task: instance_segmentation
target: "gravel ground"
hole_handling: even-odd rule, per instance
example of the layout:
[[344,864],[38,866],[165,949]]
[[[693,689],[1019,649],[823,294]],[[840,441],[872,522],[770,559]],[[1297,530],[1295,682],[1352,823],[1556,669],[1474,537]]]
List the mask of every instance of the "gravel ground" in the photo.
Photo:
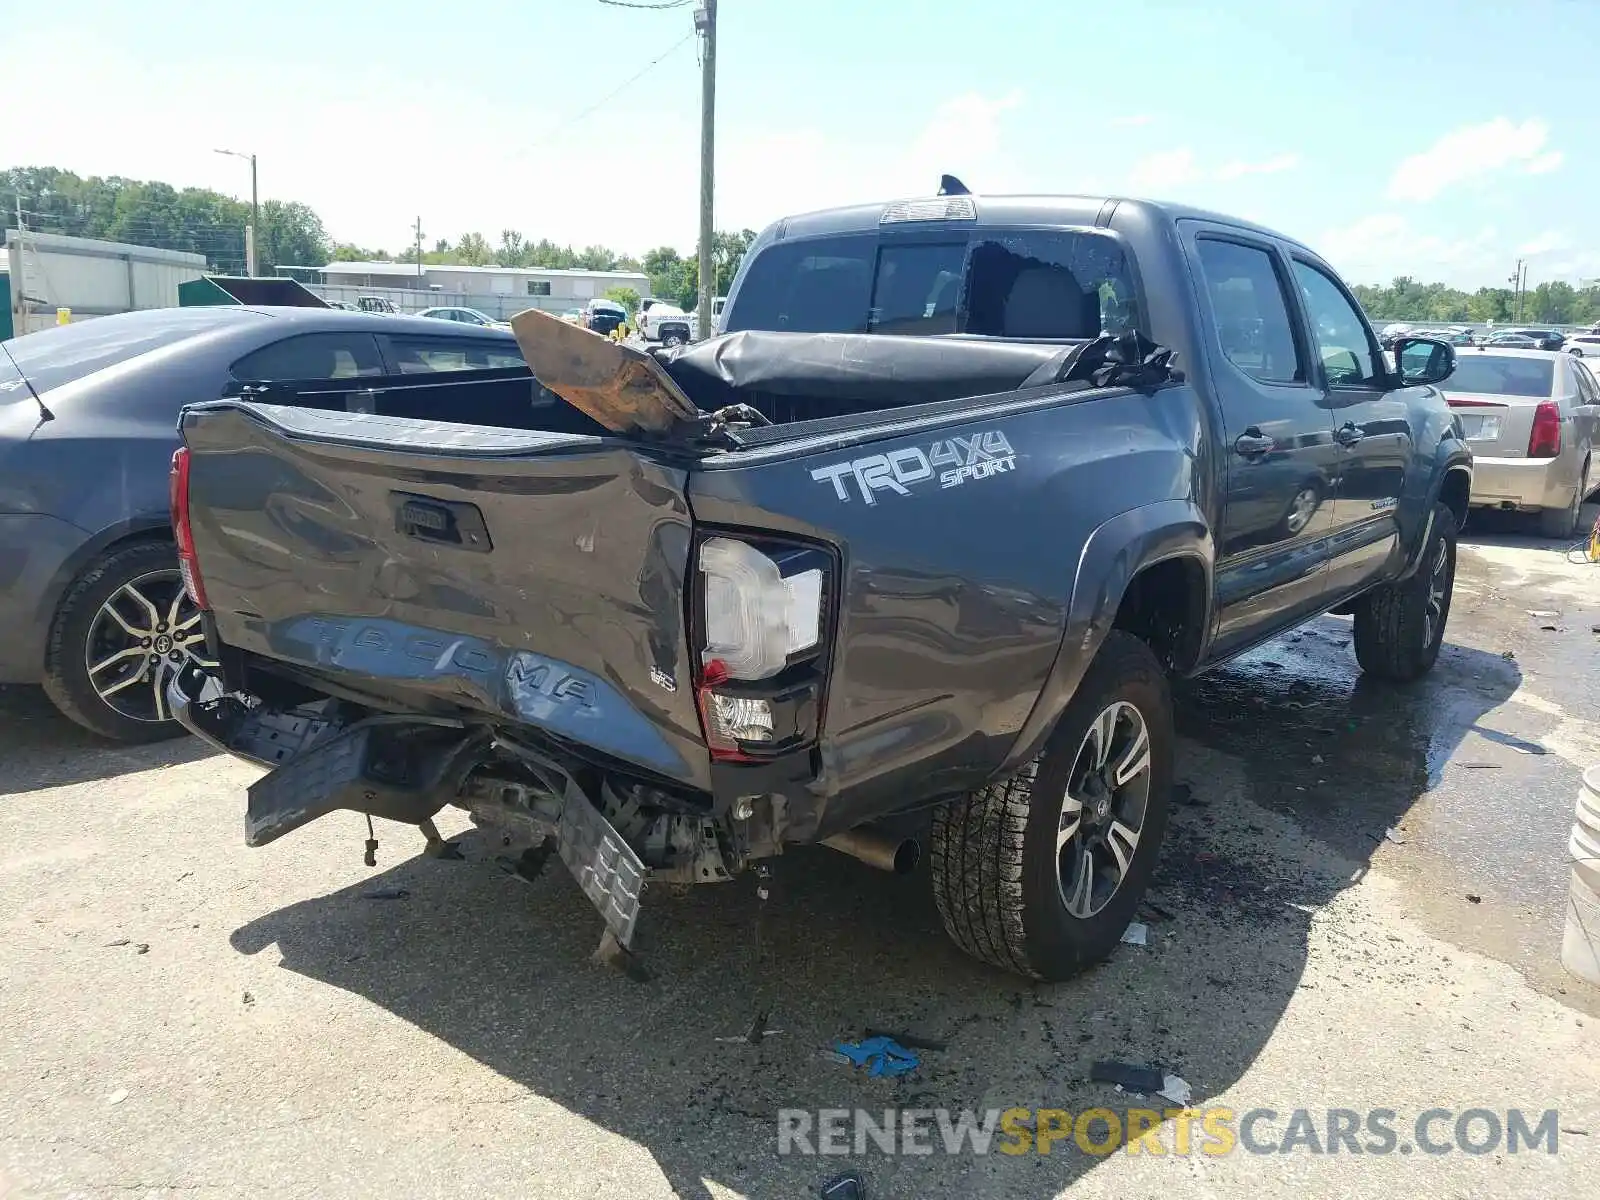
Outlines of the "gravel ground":
[[[943,937],[924,878],[890,879],[821,849],[784,857],[757,956],[749,881],[659,897],[654,982],[639,985],[589,960],[600,922],[559,867],[531,886],[482,868],[421,858],[414,830],[383,826],[377,871],[362,866],[362,820],[342,813],[259,851],[241,845],[242,790],[255,772],[187,741],[134,749],[106,747],[57,717],[35,690],[0,690],[0,1195],[805,1196],[846,1166],[865,1173],[873,1196],[1584,1196],[1600,1173],[1600,997],[1557,965],[1566,870],[1562,857],[1579,768],[1600,759],[1592,682],[1600,576],[1491,523],[1464,552],[1449,648],[1427,684],[1397,692],[1358,682],[1344,621],[1326,618],[1179,692],[1180,777],[1187,785],[1148,910],[1149,940],[1069,985],[1031,987],[966,960]],[[1048,1156],[778,1156],[778,1108],[1121,1107],[1132,1101],[1087,1077],[1101,1058],[1155,1064],[1189,1081],[1194,1107],[1395,1109],[1402,1145],[1392,1154],[1089,1155],[1063,1142]],[[1410,1118],[1428,1108],[1560,1109],[1559,1153],[1407,1154]],[[874,1026],[944,1041],[905,1079],[876,1080],[819,1056],[823,1046]],[[782,1032],[758,1046],[724,1043],[760,1008]]]

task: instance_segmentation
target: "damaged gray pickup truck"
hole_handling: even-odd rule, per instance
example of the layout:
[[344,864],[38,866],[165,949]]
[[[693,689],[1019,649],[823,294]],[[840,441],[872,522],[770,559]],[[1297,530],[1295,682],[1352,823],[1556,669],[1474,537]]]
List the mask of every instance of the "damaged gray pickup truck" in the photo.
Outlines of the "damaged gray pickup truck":
[[172,708],[194,733],[269,770],[249,791],[245,840],[259,846],[338,808],[411,824],[446,854],[432,819],[448,805],[465,810],[496,859],[529,875],[556,851],[603,914],[611,946],[631,947],[652,883],[722,882],[798,843],[824,843],[886,869],[910,869],[925,844],[938,908],[953,939],[978,959],[1032,978],[1061,979],[1112,950],[1152,875],[1166,823],[1175,744],[1168,678],[1207,669],[1321,612],[1352,613],[1359,666],[1400,684],[1426,673],[1440,653],[1472,458],[1439,391],[1455,353],[1441,342],[1402,338],[1391,370],[1351,293],[1314,253],[1289,238],[1224,217],[1132,200],[944,196],[787,218],[756,239],[729,297],[723,337],[650,356],[532,311],[512,323],[537,382],[497,379],[504,419],[451,424],[453,383],[396,416],[376,392],[355,412],[236,396],[185,409],[172,487],[180,559],[222,680],[177,677]]

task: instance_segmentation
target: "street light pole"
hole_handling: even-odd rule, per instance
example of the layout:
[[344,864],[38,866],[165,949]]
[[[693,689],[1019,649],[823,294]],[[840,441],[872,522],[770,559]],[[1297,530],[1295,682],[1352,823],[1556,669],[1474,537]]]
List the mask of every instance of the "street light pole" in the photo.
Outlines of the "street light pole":
[[259,232],[259,209],[257,179],[257,159],[254,153],[247,154],[233,150],[217,149],[216,153],[248,160],[251,172],[251,222],[246,231],[246,270],[248,275],[254,277],[257,273],[256,238]]
[[695,14],[695,28],[703,37],[702,77],[700,219],[698,258],[698,336],[704,338],[712,335],[712,305],[716,284],[713,250],[714,144],[716,20],[717,0],[701,0]]

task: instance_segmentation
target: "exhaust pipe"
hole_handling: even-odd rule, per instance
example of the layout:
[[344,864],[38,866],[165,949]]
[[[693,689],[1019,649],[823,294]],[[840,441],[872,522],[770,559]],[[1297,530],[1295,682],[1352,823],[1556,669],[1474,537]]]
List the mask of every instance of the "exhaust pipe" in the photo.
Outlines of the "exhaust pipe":
[[880,870],[899,875],[909,874],[920,860],[920,843],[914,838],[898,839],[866,825],[823,839],[822,844]]

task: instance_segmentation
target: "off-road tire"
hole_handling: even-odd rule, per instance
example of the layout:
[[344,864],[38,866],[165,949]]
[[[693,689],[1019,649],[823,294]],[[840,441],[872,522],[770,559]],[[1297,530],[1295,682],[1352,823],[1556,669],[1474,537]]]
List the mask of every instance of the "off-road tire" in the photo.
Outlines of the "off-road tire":
[[43,687],[51,702],[69,719],[102,737],[126,743],[150,743],[185,735],[187,731],[176,721],[140,721],[117,712],[100,699],[90,681],[85,660],[85,641],[100,607],[126,583],[150,572],[177,569],[176,551],[171,544],[162,540],[138,541],[115,550],[91,565],[75,580],[62,599],[52,623],[47,647]]
[[[1448,618],[1455,570],[1457,530],[1455,516],[1447,505],[1437,504],[1434,511],[1429,537],[1416,571],[1406,579],[1378,587],[1362,596],[1354,608],[1354,644],[1357,660],[1364,673],[1392,682],[1409,683],[1425,675],[1437,660]],[[1431,589],[1441,544],[1446,554],[1446,577],[1441,608],[1431,631],[1427,630]]]
[[[936,905],[949,936],[968,954],[995,967],[1037,980],[1062,981],[1109,955],[1119,942],[1154,871],[1167,820],[1175,736],[1168,680],[1151,648],[1131,634],[1112,630],[1054,729],[1042,753],[1013,777],[941,806],[934,814],[931,841],[931,874]],[[1103,908],[1086,919],[1071,915],[1063,902],[1056,875],[1056,836],[1067,775],[1093,720],[1118,699],[1135,705],[1146,723],[1150,741],[1151,784],[1138,845],[1125,879]]]

